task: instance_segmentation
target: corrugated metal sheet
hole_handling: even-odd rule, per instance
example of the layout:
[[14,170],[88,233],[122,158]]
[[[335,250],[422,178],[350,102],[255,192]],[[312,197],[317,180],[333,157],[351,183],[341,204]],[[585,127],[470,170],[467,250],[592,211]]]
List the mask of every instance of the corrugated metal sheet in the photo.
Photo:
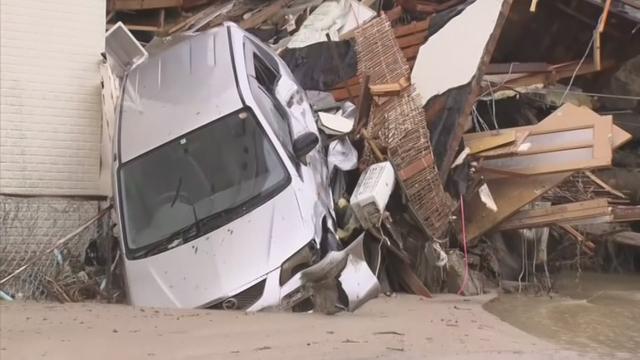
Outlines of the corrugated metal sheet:
[[0,0],[0,193],[8,194],[53,195],[102,195],[100,184],[101,99],[99,64],[104,46],[105,0],[68,0],[64,2],[45,0]]

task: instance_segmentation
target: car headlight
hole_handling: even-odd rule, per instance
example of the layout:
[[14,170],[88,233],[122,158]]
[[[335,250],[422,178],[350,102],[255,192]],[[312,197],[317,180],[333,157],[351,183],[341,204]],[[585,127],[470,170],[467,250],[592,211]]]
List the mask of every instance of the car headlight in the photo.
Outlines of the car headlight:
[[315,263],[318,259],[319,255],[319,250],[315,242],[316,241],[311,241],[282,263],[279,281],[280,287],[290,280],[294,275]]

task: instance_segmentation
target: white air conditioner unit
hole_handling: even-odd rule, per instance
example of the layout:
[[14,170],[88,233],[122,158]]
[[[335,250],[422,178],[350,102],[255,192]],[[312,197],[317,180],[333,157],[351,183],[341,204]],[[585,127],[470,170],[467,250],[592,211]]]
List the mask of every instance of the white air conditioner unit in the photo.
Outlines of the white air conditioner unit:
[[357,218],[365,229],[376,228],[379,226],[382,215],[395,185],[395,172],[390,162],[381,162],[373,165],[366,169],[359,179],[350,201],[352,209]]

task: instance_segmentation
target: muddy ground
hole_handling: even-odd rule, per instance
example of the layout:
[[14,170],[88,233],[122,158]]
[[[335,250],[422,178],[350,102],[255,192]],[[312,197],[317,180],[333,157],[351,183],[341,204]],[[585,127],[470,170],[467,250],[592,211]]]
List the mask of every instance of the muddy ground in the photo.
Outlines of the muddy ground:
[[434,300],[407,295],[388,298],[383,296],[368,303],[356,312],[336,315],[268,313],[249,314],[206,310],[172,310],[130,307],[121,305],[81,304],[0,304],[0,359],[7,359],[189,359],[484,359],[572,359],[611,358],[611,354],[584,354],[538,339],[511,326],[484,310],[481,305],[490,299],[490,295],[465,299],[451,295],[438,295]]

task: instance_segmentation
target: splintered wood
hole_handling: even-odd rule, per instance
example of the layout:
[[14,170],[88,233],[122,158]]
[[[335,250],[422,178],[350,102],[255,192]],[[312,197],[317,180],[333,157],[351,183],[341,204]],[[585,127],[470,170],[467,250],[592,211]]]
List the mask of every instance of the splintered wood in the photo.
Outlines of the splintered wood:
[[[452,202],[449,196],[445,193],[434,162],[429,133],[426,126],[424,110],[419,106],[413,86],[407,86],[396,95],[386,99],[380,104],[373,104],[367,131],[368,135],[388,150],[387,155],[399,175],[401,187],[409,199],[409,205],[425,229],[435,238],[443,238],[447,232],[449,215],[452,208]],[[409,75],[410,69],[398,45],[389,21],[384,16],[370,22],[356,32],[356,45],[358,57],[358,72],[360,76],[369,75],[370,86],[400,82]],[[374,162],[371,148],[366,145],[362,163],[366,166]]]
[[[601,116],[587,108],[565,104],[537,125],[464,135],[464,142],[478,151],[472,155],[480,160],[480,173],[485,175],[487,185],[493,197],[497,210],[493,210],[486,206],[477,192],[468,199],[468,237],[473,240],[492,229],[502,230],[544,226],[555,223],[562,224],[577,224],[586,222],[621,221],[625,218],[636,218],[640,210],[635,207],[608,206],[606,201],[620,203],[626,200],[624,195],[612,188],[587,170],[611,165],[612,151],[631,140],[631,135],[613,124],[610,116]],[[539,210],[518,210],[540,197],[553,202],[556,206]]]
[[612,188],[588,171],[581,171],[575,173],[556,187],[545,194],[543,198],[556,204],[560,204],[569,202],[582,201],[600,198],[606,198],[619,201],[624,201],[628,198],[618,191]]

